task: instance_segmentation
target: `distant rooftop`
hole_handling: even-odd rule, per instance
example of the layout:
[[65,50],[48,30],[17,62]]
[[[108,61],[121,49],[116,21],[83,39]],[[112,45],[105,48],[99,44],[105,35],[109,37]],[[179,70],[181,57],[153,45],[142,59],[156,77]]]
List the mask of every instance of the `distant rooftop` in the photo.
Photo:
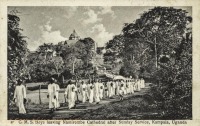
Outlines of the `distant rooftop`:
[[72,34],[69,36],[69,40],[79,40],[80,38],[80,36],[76,33],[75,29]]

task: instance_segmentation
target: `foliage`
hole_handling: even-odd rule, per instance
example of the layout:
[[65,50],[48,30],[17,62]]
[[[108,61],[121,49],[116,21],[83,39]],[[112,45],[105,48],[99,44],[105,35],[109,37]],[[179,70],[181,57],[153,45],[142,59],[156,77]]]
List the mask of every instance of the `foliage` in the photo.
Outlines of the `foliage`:
[[[115,54],[112,52],[118,53],[122,57],[123,65],[120,71],[120,75],[129,76],[134,74],[136,75],[143,76],[148,73],[152,77],[154,81],[154,85],[152,88],[152,94],[160,107],[164,108],[164,115],[172,118],[172,115],[176,115],[176,118],[191,118],[192,99],[191,95],[192,91],[192,35],[191,24],[192,18],[187,16],[187,11],[180,9],[175,9],[171,7],[156,7],[146,12],[144,12],[139,19],[132,23],[126,23],[123,28],[121,35],[123,39],[119,41],[123,44],[119,47],[122,47],[122,51],[115,49],[118,42],[111,39],[107,44],[108,53],[104,56],[109,57],[113,57],[105,59],[111,62],[115,59]],[[115,51],[108,52],[110,50],[115,50]]]
[[60,80],[64,79],[62,77],[66,79],[70,79],[74,77],[78,78],[87,76],[88,72],[91,72],[91,68],[93,67],[91,64],[92,59],[95,55],[94,49],[94,45],[95,41],[90,38],[87,38],[80,40],[70,46],[66,43],[63,44],[61,43],[54,45],[52,43],[40,45],[35,53],[30,53],[28,59],[27,63],[29,70],[30,81],[36,82],[41,81],[46,81],[52,76],[56,75],[56,77]]
[[[24,35],[23,37],[21,33],[22,29],[20,29],[19,24],[20,19],[18,16],[10,14],[8,14],[8,44],[7,48],[8,54],[8,91],[8,97],[9,101],[11,101],[13,99],[13,95],[16,82],[18,79],[22,79],[26,77],[26,73],[27,73],[25,64],[28,50],[27,47],[27,43]],[[8,102],[10,103],[12,102]]]

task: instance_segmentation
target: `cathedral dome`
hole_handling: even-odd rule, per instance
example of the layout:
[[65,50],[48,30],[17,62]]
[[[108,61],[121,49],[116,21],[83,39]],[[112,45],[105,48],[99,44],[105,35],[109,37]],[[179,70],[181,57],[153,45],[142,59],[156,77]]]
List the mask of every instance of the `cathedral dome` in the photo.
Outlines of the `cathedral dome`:
[[80,35],[79,37],[78,35],[75,30],[74,30],[72,34],[70,35],[69,40],[79,40],[80,39]]

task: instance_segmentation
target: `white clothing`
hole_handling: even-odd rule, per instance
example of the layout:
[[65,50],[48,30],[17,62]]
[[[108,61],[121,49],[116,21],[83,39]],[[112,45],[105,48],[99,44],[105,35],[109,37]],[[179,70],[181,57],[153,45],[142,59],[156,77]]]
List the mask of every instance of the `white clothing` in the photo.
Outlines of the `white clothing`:
[[68,85],[65,91],[65,95],[67,96],[68,104],[69,109],[70,109],[75,106],[75,98],[77,89],[75,85],[73,84],[69,84],[71,85]]
[[85,83],[80,86],[80,90],[82,97],[82,102],[85,103],[86,101],[86,97],[87,93],[86,95],[87,91],[87,85]]
[[56,90],[55,92],[56,89],[54,85],[53,87],[53,84],[49,84],[48,86],[48,90],[49,102],[49,107],[50,109],[55,107],[54,104],[55,106],[54,102],[55,104],[54,100],[55,102],[54,98]]
[[100,102],[100,98],[99,95],[100,89],[99,91],[100,87],[99,89],[99,84],[100,83],[96,82],[94,84],[94,94],[95,102]]
[[108,85],[108,89],[109,97],[112,97],[114,94],[114,83],[113,82],[109,82]]
[[102,99],[103,97],[103,93],[104,87],[103,83],[99,83],[99,98]]
[[94,95],[94,85],[92,84],[88,84],[89,96],[89,103],[93,103]]
[[60,88],[58,84],[53,83],[52,86],[52,87],[55,92],[55,93],[53,97],[55,96],[57,98],[53,98],[53,103],[55,108],[56,108],[60,107],[59,98],[59,92]]
[[16,105],[19,109],[19,113],[21,114],[25,114],[26,112],[24,105],[24,98],[26,98],[26,89],[24,85],[17,85],[14,92],[14,96],[16,104]]
[[119,95],[123,95],[125,90],[124,87],[125,83],[124,85],[124,82],[120,82],[119,85]]
[[105,97],[108,97],[109,95],[108,86],[108,82],[106,85],[105,83],[104,90]]

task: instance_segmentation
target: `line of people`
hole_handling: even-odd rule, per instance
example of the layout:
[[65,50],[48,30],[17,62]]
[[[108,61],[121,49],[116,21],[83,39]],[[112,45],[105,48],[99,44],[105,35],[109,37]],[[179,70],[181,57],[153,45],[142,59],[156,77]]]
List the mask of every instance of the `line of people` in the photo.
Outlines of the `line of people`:
[[[71,79],[70,81],[69,81],[66,89],[64,94],[65,100],[67,99],[69,109],[72,109],[76,107],[76,101],[79,100],[83,102],[81,103],[86,103],[86,102],[99,104],[101,100],[107,98],[111,98],[114,96],[119,96],[120,100],[123,100],[123,96],[127,94],[132,94],[136,91],[140,91],[140,89],[145,87],[145,83],[144,79],[127,79],[125,80],[110,80],[106,82],[102,82],[102,80],[84,81],[83,80],[79,86],[77,83],[72,83]],[[60,107],[59,100],[59,94],[60,88],[58,84],[57,83],[56,79],[52,78],[51,78],[48,85],[48,93],[47,97],[49,100],[49,108],[52,112],[56,110],[56,109]],[[26,101],[26,89],[24,85],[23,86],[22,81],[18,81],[18,84],[15,89],[14,96],[14,100],[16,104],[19,109],[19,113],[23,114],[27,113],[26,112],[24,105]],[[80,96],[82,97],[77,97]]]
[[80,86],[69,81],[69,84],[65,90],[65,97],[67,98],[68,104],[69,109],[75,108],[75,104],[76,100],[81,100],[76,97],[78,94],[81,95],[81,99],[82,103],[84,103],[88,101],[90,103],[94,103],[99,104],[100,101],[105,98],[111,98],[116,95],[120,97],[120,100],[123,100],[123,95],[129,94],[133,94],[135,90],[136,91],[140,91],[140,89],[145,87],[145,84],[144,79],[134,79],[136,80],[130,79],[125,80],[127,81],[121,80],[116,80],[112,81],[112,80],[105,82],[100,81],[102,80],[87,81],[89,82],[82,81]]

